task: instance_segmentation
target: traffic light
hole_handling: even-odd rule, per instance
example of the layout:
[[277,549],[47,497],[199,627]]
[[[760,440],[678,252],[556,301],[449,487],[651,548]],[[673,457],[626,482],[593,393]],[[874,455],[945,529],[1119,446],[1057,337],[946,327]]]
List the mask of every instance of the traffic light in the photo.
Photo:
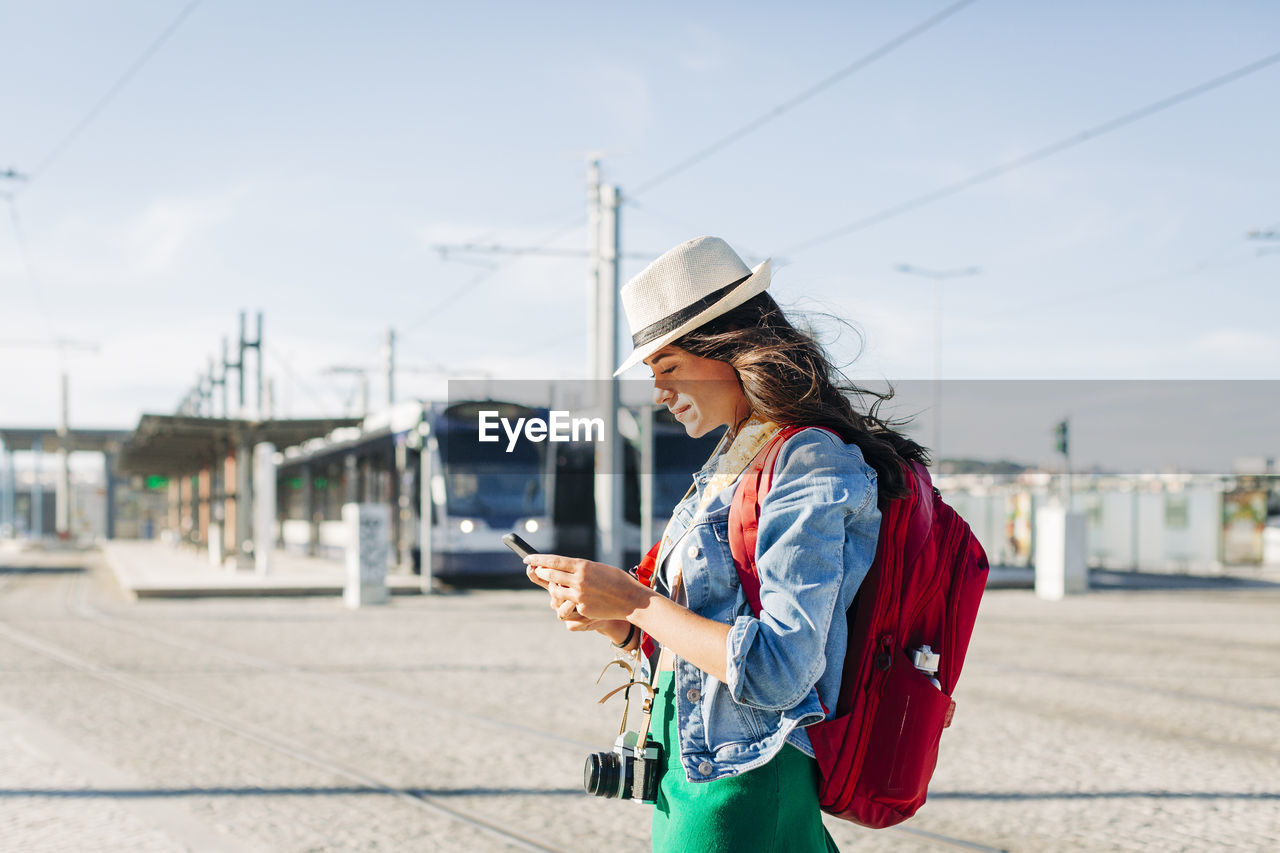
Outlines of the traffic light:
[[1068,420],[1064,420],[1055,425],[1054,430],[1056,451],[1067,456],[1069,447],[1068,438]]

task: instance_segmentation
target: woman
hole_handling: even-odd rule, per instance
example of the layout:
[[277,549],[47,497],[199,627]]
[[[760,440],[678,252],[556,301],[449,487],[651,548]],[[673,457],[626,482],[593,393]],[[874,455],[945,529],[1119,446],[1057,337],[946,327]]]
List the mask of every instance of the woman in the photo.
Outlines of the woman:
[[[672,248],[621,291],[636,349],[617,372],[642,362],[654,372],[655,403],[665,405],[693,438],[725,425],[727,434],[664,530],[652,589],[626,571],[599,563],[553,555],[527,557],[529,579],[548,589],[555,612],[570,630],[602,632],[619,648],[634,652],[646,634],[662,649],[652,663],[658,689],[652,731],[661,741],[666,764],[652,821],[654,850],[835,850],[822,824],[817,797],[817,767],[804,727],[821,720],[835,704],[847,640],[846,612],[875,555],[880,519],[878,501],[904,493],[902,459],[927,460],[927,453],[874,415],[856,413],[837,383],[838,374],[814,338],[791,325],[768,294],[769,261],[751,271],[722,239],[705,237]],[[771,488],[761,503],[756,557],[761,586],[759,618],[753,615],[741,590],[728,545],[728,516],[739,474],[783,426],[807,427],[787,440],[777,458]]]

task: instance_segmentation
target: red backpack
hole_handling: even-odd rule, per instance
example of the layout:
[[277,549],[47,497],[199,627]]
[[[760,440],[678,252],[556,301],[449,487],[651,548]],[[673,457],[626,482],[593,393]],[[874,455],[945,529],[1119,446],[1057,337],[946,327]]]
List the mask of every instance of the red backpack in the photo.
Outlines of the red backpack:
[[[880,504],[882,516],[876,556],[848,613],[848,643],[835,715],[807,728],[821,772],[820,803],[825,812],[875,829],[891,826],[910,818],[925,802],[928,783],[935,768],[942,730],[950,725],[956,703],[951,699],[969,643],[989,571],[986,554],[963,519],[942,500],[923,465],[913,462],[906,467],[909,495]],[[731,508],[729,538],[737,571],[754,615],[760,616],[760,585],[755,558],[760,504],[771,485],[774,464],[784,442],[801,429],[788,426],[761,451],[743,475]],[[941,659],[933,663],[941,689],[913,664],[913,653],[926,645]]]

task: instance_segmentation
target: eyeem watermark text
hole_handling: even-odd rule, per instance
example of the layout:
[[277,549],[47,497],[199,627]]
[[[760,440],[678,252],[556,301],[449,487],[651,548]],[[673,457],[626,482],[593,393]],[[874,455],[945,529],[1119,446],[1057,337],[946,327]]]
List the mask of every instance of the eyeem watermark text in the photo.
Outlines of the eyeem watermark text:
[[548,440],[554,442],[603,441],[605,428],[602,418],[572,417],[569,411],[551,410],[548,421],[541,418],[517,418],[513,425],[509,418],[500,417],[497,410],[481,410],[478,414],[478,441],[483,442],[497,442],[502,439],[498,432],[499,426],[508,438],[506,452],[512,452],[521,435],[533,443]]

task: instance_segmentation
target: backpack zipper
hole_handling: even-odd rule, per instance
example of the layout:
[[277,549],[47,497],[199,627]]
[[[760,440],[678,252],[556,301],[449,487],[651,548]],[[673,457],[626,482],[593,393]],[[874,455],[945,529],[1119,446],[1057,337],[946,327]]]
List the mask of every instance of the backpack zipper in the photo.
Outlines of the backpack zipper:
[[[945,568],[954,570],[954,566],[944,567],[940,566],[937,556],[947,553],[948,540],[943,540],[934,550],[935,557],[934,566],[934,572],[929,585],[927,594],[922,595],[910,620],[903,625],[908,630],[916,625],[924,610],[936,595],[940,593],[943,586]],[[937,512],[939,501],[936,497],[933,501],[933,509],[932,514],[935,531],[939,521]],[[937,490],[933,489],[933,495],[937,496]],[[953,531],[948,530],[948,535]]]

